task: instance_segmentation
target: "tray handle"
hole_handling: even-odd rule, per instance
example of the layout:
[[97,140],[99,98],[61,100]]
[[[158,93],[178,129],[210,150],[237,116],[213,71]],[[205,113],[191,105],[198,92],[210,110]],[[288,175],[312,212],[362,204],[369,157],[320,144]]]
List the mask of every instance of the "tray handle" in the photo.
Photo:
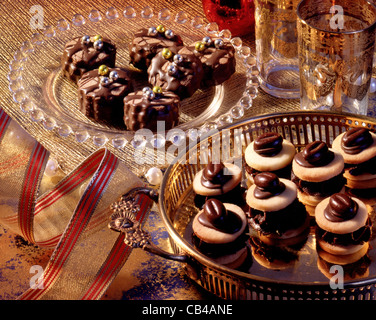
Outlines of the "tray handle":
[[111,209],[113,213],[110,218],[110,221],[108,225],[111,230],[123,233],[125,237],[124,240],[125,244],[133,248],[140,248],[146,251],[170,260],[187,263],[191,261],[187,255],[181,254],[173,254],[161,249],[152,243],[151,235],[147,232],[143,230],[138,220],[136,220],[135,215],[138,211],[140,209],[137,203],[137,197],[142,194],[147,196],[156,203],[158,203],[159,195],[157,190],[146,187],[139,187],[131,190],[122,196],[119,201],[112,204]]

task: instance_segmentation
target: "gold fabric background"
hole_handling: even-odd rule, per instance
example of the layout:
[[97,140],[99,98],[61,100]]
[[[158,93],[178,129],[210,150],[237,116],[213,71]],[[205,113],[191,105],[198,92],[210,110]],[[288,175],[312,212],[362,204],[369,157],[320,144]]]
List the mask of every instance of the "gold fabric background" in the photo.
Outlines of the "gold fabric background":
[[[14,102],[8,87],[7,75],[9,71],[9,63],[12,59],[15,51],[37,31],[30,28],[30,20],[32,15],[28,10],[34,5],[41,5],[44,10],[44,25],[56,26],[57,21],[62,18],[71,20],[75,12],[87,16],[92,9],[97,9],[104,13],[109,7],[113,6],[121,13],[127,5],[131,5],[139,12],[147,5],[151,6],[156,13],[162,8],[168,7],[173,15],[180,11],[184,11],[192,18],[196,16],[204,16],[200,0],[184,0],[150,1],[143,0],[130,2],[113,0],[69,0],[65,1],[51,0],[2,0],[0,6],[0,104],[3,109],[45,147],[50,151],[52,156],[65,163],[65,172],[70,171],[82,161],[88,153],[76,148],[71,148],[71,140],[58,137],[55,133],[45,130],[40,124],[34,123],[19,110],[19,106]],[[159,295],[146,296],[150,298],[177,299],[201,299],[208,296],[185,278],[178,263],[167,263],[159,257],[152,257],[148,254],[140,250],[134,250],[124,269],[120,273],[103,298],[108,299],[118,299],[122,298],[127,290],[131,293],[124,298],[143,299],[146,293],[136,289],[142,285],[148,286],[147,281],[133,275],[131,271],[144,269],[155,273],[152,281],[158,285],[151,286],[151,291],[158,287]],[[0,295],[1,299],[14,299],[27,288],[30,277],[29,269],[31,265],[39,264],[44,266],[47,262],[52,251],[31,246],[8,230],[0,226],[0,256],[1,284]],[[258,114],[295,109],[299,108],[298,100],[287,100],[277,99],[260,92],[252,108],[247,111],[243,119]],[[156,230],[163,233],[163,228],[157,216],[146,223],[145,229]],[[249,45],[254,53],[254,33],[242,38],[245,45]],[[161,239],[159,245],[168,247],[167,239]],[[142,171],[138,166],[130,164],[131,169]],[[175,277],[179,279],[173,284],[170,279]]]

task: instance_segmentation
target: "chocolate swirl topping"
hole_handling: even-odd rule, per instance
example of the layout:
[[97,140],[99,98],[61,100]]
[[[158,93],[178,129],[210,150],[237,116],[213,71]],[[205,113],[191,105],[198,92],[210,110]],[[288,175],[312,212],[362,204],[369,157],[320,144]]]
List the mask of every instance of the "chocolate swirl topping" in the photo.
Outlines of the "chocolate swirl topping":
[[198,217],[198,221],[203,225],[207,227],[216,229],[226,233],[233,234],[240,230],[242,226],[242,222],[240,217],[237,214],[226,209],[222,202],[217,199],[210,199],[205,202],[202,213]]
[[272,132],[268,132],[259,136],[254,142],[254,149],[256,153],[262,156],[271,157],[276,155],[282,150],[282,146],[283,138],[278,133]]
[[257,174],[254,178],[254,182],[256,186],[254,190],[254,194],[255,198],[260,199],[267,199],[280,194],[285,190],[285,184],[279,180],[278,176],[275,174],[271,172],[265,172]]
[[229,181],[232,177],[231,175],[227,175],[224,171],[225,167],[222,162],[217,164],[210,163],[204,168],[202,176],[201,179],[201,184],[205,187],[210,189],[214,189],[221,188],[225,183]]
[[370,133],[367,129],[363,128],[350,128],[343,136],[341,142],[341,146],[345,153],[350,154],[357,154],[359,153],[368,147],[373,143],[373,139]]
[[307,168],[318,167],[324,166],[330,163],[334,158],[334,152],[330,151],[326,143],[322,141],[313,141],[306,146],[303,151],[297,154],[294,160],[300,165]]
[[334,222],[340,222],[352,219],[356,215],[358,208],[357,203],[347,195],[343,193],[336,193],[330,197],[329,203],[324,211],[324,215],[327,220]]

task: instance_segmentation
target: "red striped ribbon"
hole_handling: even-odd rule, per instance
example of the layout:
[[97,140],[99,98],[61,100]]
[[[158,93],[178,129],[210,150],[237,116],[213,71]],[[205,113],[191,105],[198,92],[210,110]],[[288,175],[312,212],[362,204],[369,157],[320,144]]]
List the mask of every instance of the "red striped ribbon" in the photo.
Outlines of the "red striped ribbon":
[[[100,149],[88,158],[49,192],[36,201],[37,194],[42,176],[48,159],[49,153],[42,145],[35,141],[34,147],[31,152],[23,182],[22,192],[19,197],[18,216],[18,223],[21,235],[30,242],[41,246],[56,247],[43,274],[43,289],[30,288],[22,294],[18,299],[27,300],[43,299],[43,295],[50,290],[64,270],[64,264],[72,253],[81,235],[88,229],[88,225],[92,228],[103,222],[100,213],[93,217],[94,212],[119,164],[119,160],[106,149]],[[47,209],[90,178],[91,179],[74,212],[63,234],[51,236],[52,238],[37,242],[34,237],[34,216]],[[104,262],[86,289],[82,288],[82,300],[99,299],[125,263],[130,254],[132,249],[124,244],[124,236],[120,234]],[[139,196],[140,209],[136,218],[142,223],[146,217],[151,205],[151,200],[144,196]],[[11,120],[0,107],[0,142]]]

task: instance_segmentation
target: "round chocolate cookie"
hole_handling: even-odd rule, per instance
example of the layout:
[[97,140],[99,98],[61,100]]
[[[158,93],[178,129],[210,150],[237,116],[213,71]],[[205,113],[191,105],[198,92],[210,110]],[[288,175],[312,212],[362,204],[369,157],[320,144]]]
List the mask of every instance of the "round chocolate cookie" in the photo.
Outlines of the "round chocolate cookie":
[[155,86],[160,86],[163,90],[175,92],[182,99],[192,96],[200,86],[204,73],[202,63],[188,47],[182,47],[175,55],[170,49],[166,48],[159,52],[152,60],[149,69],[148,67],[149,83]]
[[195,193],[195,205],[200,209],[207,199],[215,198],[223,202],[233,203],[242,206],[244,202],[240,185],[242,176],[241,169],[236,165],[229,163],[217,163],[219,164],[209,163],[206,167],[198,172],[195,176],[193,182],[193,189]]
[[183,41],[179,35],[174,34],[172,30],[168,29],[161,25],[157,26],[158,27],[143,28],[136,32],[132,41],[130,45],[130,63],[134,65],[137,68],[146,71],[149,66],[152,59],[156,54],[164,48],[170,48],[172,51],[175,48],[183,46]]
[[124,127],[123,116],[124,116],[123,105],[123,100],[126,95],[133,90],[131,79],[128,70],[117,68],[110,68],[104,65],[102,65],[97,69],[86,72],[78,82],[78,97],[80,110],[89,118],[95,121],[116,126]]
[[258,137],[247,146],[244,155],[246,174],[250,183],[253,183],[253,177],[260,172],[273,172],[280,178],[290,179],[291,173],[291,164],[296,152],[295,146],[290,142],[285,139],[283,139],[281,135],[275,132],[266,132]]
[[298,198],[306,205],[314,207],[325,198],[335,193],[339,192],[344,188],[345,180],[343,177],[344,167],[344,161],[342,155],[338,152],[332,149],[328,148],[327,144],[321,141],[313,141],[306,146],[302,151],[296,154],[292,163],[292,167],[291,180],[298,186]]
[[[358,191],[353,190],[359,195],[375,194],[376,186],[376,134],[364,128],[352,128],[347,131],[337,136],[332,145],[333,149],[342,154],[345,164],[345,169],[344,176],[347,182],[346,186],[351,189],[357,189]],[[370,192],[366,192],[368,188]]]
[[220,84],[229,79],[234,72],[236,67],[235,50],[231,43],[220,38],[212,38],[207,36],[189,47],[202,62],[204,71],[204,76],[201,85],[203,87],[207,87]]
[[153,132],[157,131],[158,123],[160,121],[164,121],[164,129],[168,130],[179,124],[180,103],[180,99],[174,92],[164,91],[159,87],[155,87],[151,89],[147,87],[141,91],[133,92],[127,95],[124,99],[124,122],[128,130],[135,131],[139,129],[146,128],[152,130]]
[[249,223],[252,228],[257,231],[261,240],[265,243],[271,245],[283,244],[287,246],[296,243],[296,237],[306,233],[308,229],[309,221],[308,215],[303,204],[297,199],[297,188],[295,184],[289,180],[281,178],[270,172],[264,172],[256,175],[254,179],[254,184],[247,190],[246,201],[249,208],[248,213]]
[[320,202],[316,207],[315,212],[315,217],[317,225],[316,234],[317,243],[321,249],[333,255],[352,255],[358,252],[366,246],[371,236],[371,222],[366,205],[359,199],[351,197],[344,193],[337,193]]
[[241,208],[233,204],[223,203],[216,199],[210,199],[205,202],[202,210],[194,217],[192,225],[193,233],[193,241],[196,248],[201,252],[219,264],[225,265],[232,268],[237,268],[245,261],[248,251],[246,246],[246,242],[248,238],[245,233],[247,224],[246,216]]
[[101,65],[105,65],[109,67],[115,67],[116,51],[116,46],[108,39],[98,35],[92,36],[85,35],[85,36],[76,38],[66,43],[61,60],[61,64],[64,76],[72,80],[73,80],[76,84],[83,74],[88,71],[99,68]]

